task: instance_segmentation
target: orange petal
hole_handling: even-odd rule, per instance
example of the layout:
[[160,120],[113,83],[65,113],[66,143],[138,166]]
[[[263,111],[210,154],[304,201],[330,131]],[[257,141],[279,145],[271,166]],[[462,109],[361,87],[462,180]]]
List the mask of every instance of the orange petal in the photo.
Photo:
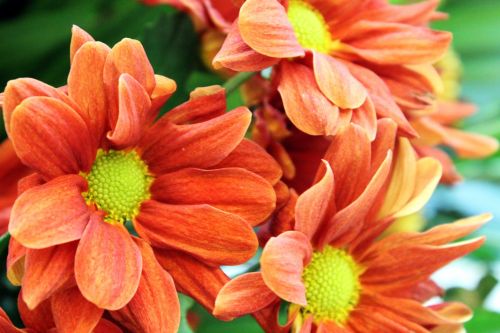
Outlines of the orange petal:
[[0,331],[4,333],[22,333],[25,331],[15,327],[8,317],[4,310],[0,308]]
[[237,215],[252,225],[257,225],[264,221],[273,211],[276,205],[276,196],[272,185],[263,178],[249,171],[239,168],[231,168],[208,170],[187,168],[171,173],[165,174],[156,179],[151,188],[153,199],[169,204],[192,205],[208,204],[223,211]]
[[141,207],[141,211],[136,220],[135,226],[138,233],[152,245],[162,248],[172,248],[186,252],[211,264],[232,265],[243,263],[254,255],[258,245],[257,238],[250,225],[238,216],[221,210],[206,204],[192,205],[168,205],[153,201],[146,201]]
[[266,307],[279,299],[276,294],[266,286],[260,272],[254,272],[241,275],[230,281],[220,290],[215,303],[215,308],[213,312],[214,316],[223,319],[238,317],[258,311]]
[[165,114],[155,126],[155,130],[158,131],[170,122],[180,125],[201,122],[223,115],[226,111],[226,98],[225,89],[217,85],[197,88],[190,93],[190,100],[176,107]]
[[251,121],[251,114],[248,109],[241,107],[223,115],[204,122],[188,125],[175,125],[171,123],[162,127],[160,131],[156,131],[156,125],[152,127],[148,134],[142,140],[143,159],[146,161],[152,172],[160,174],[186,167],[192,167],[205,168],[213,166],[220,162],[234,150],[242,140]]
[[371,148],[370,141],[366,132],[358,126],[354,125],[348,125],[340,130],[332,140],[330,145],[323,158],[331,165],[335,179],[335,198],[338,210],[342,209],[352,202],[363,190],[369,180],[369,174],[371,159]]
[[173,277],[177,288],[180,292],[187,294],[193,298],[210,312],[213,311],[216,297],[220,290],[229,279],[219,267],[209,266],[203,262],[199,261],[192,256],[179,251],[155,249],[156,258],[160,263]]
[[68,96],[77,103],[79,107],[78,111],[87,124],[92,138],[96,145],[99,145],[105,131],[107,116],[107,103],[103,79],[103,73],[105,62],[110,51],[109,47],[102,43],[98,42],[88,42],[81,46],[74,56],[68,78]]
[[312,248],[309,240],[303,233],[295,231],[288,231],[281,234],[277,237],[272,237],[265,246],[261,258],[261,270],[264,281],[269,288],[281,298],[287,301],[304,306],[306,305],[305,287],[302,281],[302,276],[304,268],[310,261],[312,253]]
[[371,62],[388,65],[393,64],[398,64],[407,65],[411,64],[432,63],[438,60],[445,53],[448,48],[452,38],[451,33],[434,31],[426,27],[420,27],[397,23],[379,22],[362,20],[351,26],[349,33],[356,40],[346,42],[360,57]]
[[240,168],[248,170],[262,177],[272,184],[276,184],[281,179],[282,171],[279,165],[267,152],[256,143],[247,139],[243,139],[237,147],[222,161],[213,168]]
[[238,24],[242,39],[254,50],[266,56],[280,58],[287,58],[303,56],[305,53],[298,41],[292,26],[287,16],[285,8],[276,0],[248,0],[241,6]]
[[76,240],[80,238],[89,220],[89,210],[81,193],[86,187],[85,181],[80,176],[70,175],[59,177],[47,183],[28,190],[19,196],[12,209],[9,231],[16,240],[23,245],[30,248],[44,248]]
[[276,64],[281,59],[274,57],[270,57],[257,52],[244,42],[240,33],[238,25],[238,21],[235,21],[231,27],[220,49],[214,58],[212,63],[215,69],[219,69],[223,67],[231,69],[238,72],[245,71],[259,71],[272,66]]
[[329,163],[323,160],[326,171],[322,179],[298,197],[295,209],[295,230],[299,231],[306,235],[311,240],[313,238],[321,224],[324,220],[328,212],[335,208],[334,193],[334,176]]
[[136,293],[141,276],[142,262],[140,251],[123,225],[104,222],[101,216],[94,214],[84,232],[77,249],[75,260],[75,278],[81,292],[85,298],[99,307],[110,310],[117,310],[126,305]]
[[61,291],[55,294],[51,299],[51,303],[54,320],[58,333],[83,333],[92,332],[101,319],[104,310],[99,308],[98,307],[84,298],[77,287],[73,287]]
[[457,129],[449,128],[445,128],[444,144],[453,148],[458,155],[463,158],[483,158],[494,154],[498,149],[499,145],[498,140],[492,137],[472,133],[468,133]]
[[20,316],[25,326],[38,332],[47,332],[55,326],[53,319],[50,301],[51,300],[47,300],[43,302],[31,311],[23,300],[23,292],[22,288],[18,296],[17,305]]
[[160,75],[155,75],[156,86],[151,94],[151,111],[149,115],[151,118],[147,120],[148,124],[153,122],[158,113],[160,109],[176,90],[177,89],[177,85],[175,81],[164,76]]
[[92,145],[92,139],[84,121],[76,111],[59,100],[48,97],[32,97],[22,102],[15,110],[11,118],[11,131],[10,135],[18,156],[23,162],[49,179],[58,176],[70,173],[76,174],[90,169],[96,154],[96,146]]
[[367,97],[364,103],[359,109],[353,110],[352,117],[352,122],[358,125],[366,131],[370,141],[374,141],[376,137],[377,133],[377,115],[375,109],[375,107],[372,102],[370,97]]
[[143,260],[143,269],[141,279],[136,294],[128,304],[123,308],[111,314],[116,320],[128,328],[133,332],[156,333],[177,333],[180,321],[180,307],[178,298],[174,283],[171,276],[162,268],[156,259],[152,248],[145,242],[135,237],[134,239],[141,252]]
[[25,267],[25,257],[27,249],[24,247],[12,237],[9,242],[7,257],[6,262],[6,274],[8,279],[13,285],[17,286],[21,286],[22,280],[24,275]]
[[107,138],[111,141],[113,145],[119,149],[136,145],[139,141],[147,125],[147,121],[155,117],[150,115],[151,109],[151,104],[150,99],[143,87],[131,75],[124,73],[119,77],[118,92],[118,100],[119,102],[117,122],[113,126],[111,131],[107,133]]
[[101,319],[97,326],[94,329],[92,333],[121,333],[123,332],[121,328],[109,321],[104,319]]
[[68,103],[72,103],[70,99],[57,89],[40,81],[30,78],[19,78],[21,79],[12,80],[8,82],[3,95],[3,105],[2,107],[4,115],[4,123],[8,134],[10,131],[10,121],[12,114],[17,106],[27,98],[37,96],[43,96],[56,98]]
[[142,45],[139,41],[126,38],[124,38],[113,47],[107,59],[104,70],[103,76],[108,96],[108,109],[109,125],[115,124],[118,117],[118,93],[119,78],[121,74],[126,73],[130,75],[140,83],[146,91],[149,96],[152,94],[156,86],[156,81],[153,69],[149,61]]
[[287,115],[293,124],[298,127],[301,131],[311,135],[332,135],[336,132],[339,115],[339,109],[328,100],[319,89],[313,74],[311,70],[305,66],[300,64],[288,61],[283,61],[281,67],[281,75],[278,90],[283,100],[284,107]]
[[25,302],[30,309],[34,309],[43,301],[51,296],[58,290],[73,276],[74,266],[74,259],[77,243],[73,242],[64,244],[38,250],[28,249],[26,254],[25,265],[25,273],[22,281],[23,291],[23,298]]
[[334,104],[343,109],[354,109],[360,107],[365,101],[367,96],[367,92],[363,85],[355,78],[351,74],[347,67],[343,63],[328,55],[317,52],[313,52],[313,65],[316,81],[320,89],[327,98]]
[[71,30],[72,34],[70,46],[70,61],[72,62],[76,53],[85,43],[90,41],[94,41],[93,37],[85,31],[79,27],[75,25],[73,25]]

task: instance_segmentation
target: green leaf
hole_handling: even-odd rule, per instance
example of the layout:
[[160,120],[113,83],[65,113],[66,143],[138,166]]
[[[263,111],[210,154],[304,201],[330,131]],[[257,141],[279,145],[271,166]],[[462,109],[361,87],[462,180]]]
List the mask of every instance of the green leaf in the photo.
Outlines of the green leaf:
[[192,308],[195,303],[194,300],[187,296],[179,293],[178,295],[180,303],[181,317],[181,319],[178,333],[193,333],[193,331],[190,327],[187,320],[187,315],[188,311]]
[[475,333],[473,332],[481,333],[500,333],[500,313],[492,312],[487,310],[483,308],[479,308],[475,310],[473,319],[469,322],[465,324],[467,332]]

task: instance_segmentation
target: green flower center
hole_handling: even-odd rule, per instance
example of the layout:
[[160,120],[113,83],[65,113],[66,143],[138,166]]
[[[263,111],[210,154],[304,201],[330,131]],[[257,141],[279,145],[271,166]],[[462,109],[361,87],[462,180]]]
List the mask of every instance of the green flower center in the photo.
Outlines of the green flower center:
[[332,44],[332,40],[327,23],[320,12],[304,0],[290,0],[288,7],[288,17],[292,25],[297,38],[299,42],[304,48],[318,51],[323,53],[327,53],[330,51]]
[[89,187],[88,192],[83,193],[84,197],[89,204],[93,204],[107,213],[105,220],[109,222],[119,222],[123,223],[134,218],[138,214],[141,203],[145,200],[150,198],[149,190],[153,177],[149,174],[147,166],[135,151],[128,152],[111,150],[107,151],[99,150],[95,161],[89,173],[84,175],[88,182]]
[[317,252],[313,253],[312,260],[305,269],[302,276],[306,289],[307,306],[302,310],[306,313],[312,314],[317,322],[325,320],[333,321],[340,325],[345,324],[351,311],[355,308],[359,300],[360,292],[360,288],[359,277],[362,271],[351,256],[344,250],[328,246],[321,252]]

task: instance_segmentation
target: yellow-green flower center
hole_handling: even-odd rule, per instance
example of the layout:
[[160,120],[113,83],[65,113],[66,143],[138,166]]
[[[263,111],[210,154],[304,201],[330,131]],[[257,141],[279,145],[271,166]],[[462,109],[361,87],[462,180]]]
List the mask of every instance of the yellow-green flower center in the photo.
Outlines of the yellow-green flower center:
[[320,12],[304,0],[290,0],[288,7],[288,17],[292,25],[297,38],[299,42],[304,48],[326,53],[331,50],[332,40],[328,26],[324,18]]
[[333,321],[340,325],[345,324],[351,311],[355,308],[359,300],[360,292],[360,288],[359,277],[362,271],[351,256],[344,250],[326,246],[322,252],[317,252],[313,253],[312,261],[307,265],[302,276],[306,289],[307,306],[303,309],[304,313],[308,313],[313,315],[316,322],[327,320]]
[[96,205],[101,210],[106,212],[105,220],[109,222],[124,222],[128,220],[132,220],[138,213],[141,203],[150,197],[149,189],[153,178],[149,173],[147,166],[135,151],[118,151],[112,150],[106,151],[100,150],[97,155],[96,159],[89,173],[84,175],[88,182],[89,190],[83,194],[87,203]]

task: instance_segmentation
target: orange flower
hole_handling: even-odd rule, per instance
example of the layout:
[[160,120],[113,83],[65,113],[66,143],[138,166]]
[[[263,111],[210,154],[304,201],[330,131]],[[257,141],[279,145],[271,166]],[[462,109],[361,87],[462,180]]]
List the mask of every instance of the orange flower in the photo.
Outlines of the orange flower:
[[[226,67],[236,71],[258,71],[274,65],[276,83],[288,117],[300,130],[312,135],[332,135],[338,130],[339,118],[348,118],[365,128],[371,138],[375,138],[377,117],[389,117],[396,121],[401,130],[408,135],[416,135],[395,100],[386,81],[389,77],[395,84],[418,81],[426,82],[428,77],[419,73],[433,71],[427,64],[435,61],[445,52],[451,39],[450,33],[433,31],[423,24],[436,17],[435,8],[439,1],[432,0],[404,7],[389,5],[386,1],[366,0],[326,2],[310,0],[247,0],[241,7],[237,21],[233,25],[222,48],[214,60],[214,67]],[[432,94],[432,87],[427,84],[422,86],[430,90],[425,93]]]
[[6,140],[0,144],[0,184],[2,184],[2,192],[0,195],[0,235],[4,234],[7,231],[10,212],[17,195],[17,182],[22,178],[30,173],[30,169],[23,165],[17,156],[10,140]]
[[[252,114],[244,107],[225,114],[225,93],[220,87],[203,88],[192,92],[190,101],[179,106],[154,123],[159,109],[175,89],[175,83],[167,78],[155,75],[141,44],[126,38],[111,48],[94,40],[80,28],[74,27],[71,45],[71,68],[66,92],[32,79],[20,79],[8,82],[4,97],[4,115],[6,128],[19,158],[36,173],[20,181],[20,194],[12,209],[9,231],[13,237],[10,247],[8,265],[9,275],[15,283],[25,270],[22,279],[23,299],[31,309],[60,291],[63,305],[71,298],[63,290],[76,286],[94,315],[88,318],[97,319],[104,309],[113,311],[112,315],[127,323],[132,331],[175,332],[179,321],[179,306],[171,276],[158,263],[152,250],[171,259],[180,257],[178,264],[201,261],[218,275],[217,266],[243,263],[254,255],[259,242],[251,227],[264,221],[274,211],[276,196],[273,187],[281,177],[279,166],[259,146],[243,139]],[[181,278],[204,276],[203,268],[191,268]],[[141,238],[132,237],[126,229],[129,220]],[[187,293],[196,294],[188,288]]]
[[[394,123],[384,121],[379,128],[384,128],[371,146],[367,133],[355,125],[342,130],[335,138],[325,156],[323,173],[316,184],[299,196],[296,204],[294,228],[270,239],[264,248],[261,259],[261,271],[242,275],[229,282],[218,295],[214,314],[226,320],[249,313],[283,300],[291,303],[290,314],[292,332],[358,332],[399,331],[426,332],[436,326],[457,324],[468,317],[468,310],[461,304],[442,304],[436,307],[427,307],[421,304],[441,291],[429,278],[434,271],[451,261],[479,247],[485,241],[483,237],[451,244],[450,242],[465,236],[482,225],[490,216],[484,215],[440,226],[423,233],[398,233],[377,242],[377,238],[395,218],[412,214],[423,206],[432,193],[440,178],[440,163],[430,158],[418,159],[407,139],[400,139],[395,149],[395,159],[391,170],[391,150],[395,129]],[[463,309],[467,316],[456,317],[443,309]]]
[[[4,311],[0,307],[0,331],[3,333],[47,333],[70,332],[81,332],[78,330],[89,332],[88,327],[78,327],[81,323],[77,319],[73,321],[73,326],[67,327],[66,330],[58,330],[54,321],[61,320],[61,318],[53,317],[54,310],[61,306],[57,301],[52,303],[48,300],[44,301],[35,310],[30,310],[23,301],[20,293],[18,300],[18,308],[20,316],[26,327],[23,329],[19,329],[14,326]],[[91,332],[94,333],[123,333],[122,329],[110,321],[105,319],[100,319]],[[76,319],[69,317],[79,314],[71,311],[78,308],[69,308],[64,314],[67,320]],[[71,295],[77,303],[81,305],[78,299],[83,296]],[[89,309],[84,307],[77,310],[85,313]]]

